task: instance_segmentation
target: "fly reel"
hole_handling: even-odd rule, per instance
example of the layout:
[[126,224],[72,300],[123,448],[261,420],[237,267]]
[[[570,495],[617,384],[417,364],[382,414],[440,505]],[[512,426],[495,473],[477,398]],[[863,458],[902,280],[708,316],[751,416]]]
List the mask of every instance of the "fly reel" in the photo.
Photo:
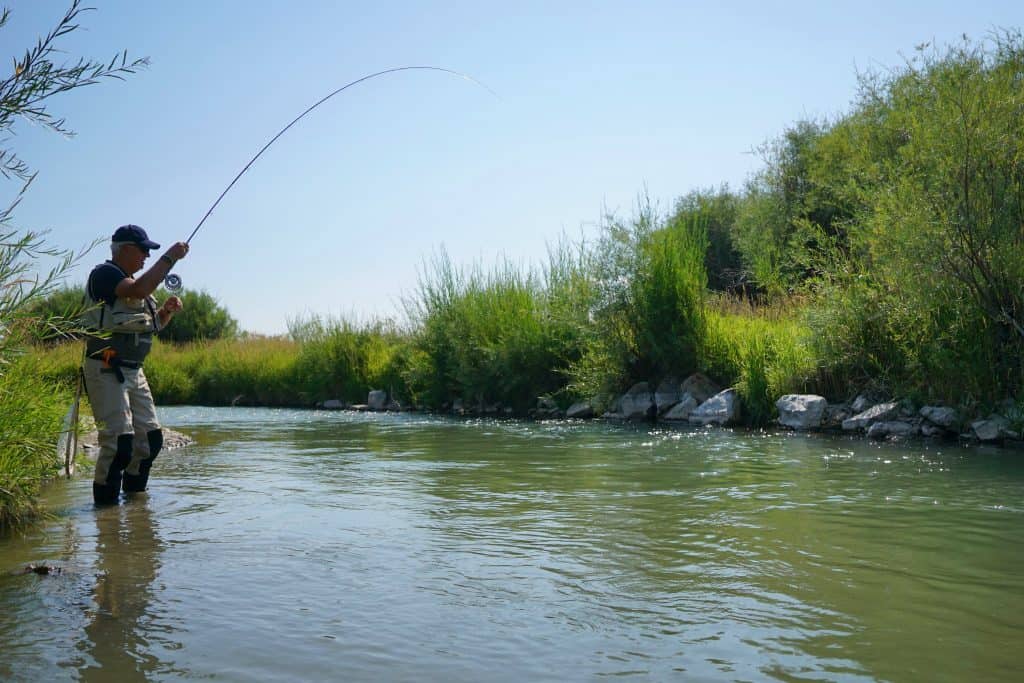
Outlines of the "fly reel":
[[181,277],[176,274],[168,274],[164,279],[164,287],[169,291],[173,293],[177,293],[181,291],[183,284]]

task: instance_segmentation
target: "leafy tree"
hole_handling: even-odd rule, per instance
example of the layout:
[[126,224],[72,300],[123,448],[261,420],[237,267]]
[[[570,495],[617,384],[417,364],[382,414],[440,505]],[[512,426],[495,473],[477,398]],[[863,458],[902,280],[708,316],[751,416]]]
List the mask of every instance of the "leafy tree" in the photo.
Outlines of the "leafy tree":
[[948,47],[921,46],[900,70],[862,75],[858,102],[853,112],[823,138],[834,149],[841,149],[843,159],[829,179],[834,194],[856,218],[845,225],[848,250],[832,249],[832,266],[822,282],[823,299],[812,321],[829,338],[826,359],[838,345],[845,349],[843,364],[887,375],[900,387],[949,400],[969,396],[977,400],[1019,392],[1024,374],[1024,148],[1024,44],[1020,32],[1000,32],[978,42],[967,39]]
[[[196,291],[185,289],[180,294],[183,304],[183,308],[160,334],[161,339],[178,343],[205,340],[211,340],[236,337],[239,332],[238,323],[216,299],[204,290]],[[163,291],[158,299],[166,298],[167,294]]]
[[753,279],[764,289],[777,294],[794,291],[821,272],[819,249],[826,245],[845,244],[847,226],[853,215],[852,207],[842,192],[846,158],[844,148],[834,143],[833,124],[803,120],[784,130],[783,135],[758,149],[767,163],[765,168],[748,181],[745,195],[738,208],[734,241]]

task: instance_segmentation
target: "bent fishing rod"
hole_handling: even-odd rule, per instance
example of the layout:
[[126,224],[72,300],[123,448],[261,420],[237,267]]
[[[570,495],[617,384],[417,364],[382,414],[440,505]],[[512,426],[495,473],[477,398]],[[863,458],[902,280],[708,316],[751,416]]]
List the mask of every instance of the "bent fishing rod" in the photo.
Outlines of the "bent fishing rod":
[[[460,72],[442,67],[421,65],[415,65],[390,68],[369,74],[346,84],[328,94],[313,104],[297,116],[269,140],[248,162],[220,194],[204,215],[187,239],[185,243],[189,244],[206,221],[222,200],[239,180],[260,157],[270,147],[293,126],[314,110],[335,96],[360,83],[388,74],[405,71],[422,70],[443,72],[466,80],[485,89],[494,96],[498,97],[496,93],[483,83],[472,77]],[[169,291],[176,292],[181,290],[183,285],[182,280],[177,274],[169,274],[165,277],[164,285]]]

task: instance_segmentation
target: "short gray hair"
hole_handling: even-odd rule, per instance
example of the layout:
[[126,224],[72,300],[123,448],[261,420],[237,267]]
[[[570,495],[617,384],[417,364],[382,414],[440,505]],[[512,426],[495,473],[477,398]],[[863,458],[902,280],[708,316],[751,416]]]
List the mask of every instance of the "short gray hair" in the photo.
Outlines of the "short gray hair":
[[130,242],[123,241],[121,242],[111,242],[110,246],[111,250],[112,258],[116,258],[118,254],[122,247],[128,244],[133,244]]

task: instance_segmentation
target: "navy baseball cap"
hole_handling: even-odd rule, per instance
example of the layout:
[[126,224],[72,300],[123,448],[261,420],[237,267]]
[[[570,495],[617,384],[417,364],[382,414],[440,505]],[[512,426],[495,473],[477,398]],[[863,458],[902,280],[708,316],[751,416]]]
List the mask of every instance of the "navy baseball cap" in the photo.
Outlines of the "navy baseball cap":
[[137,225],[130,224],[119,227],[114,233],[111,238],[112,242],[126,242],[133,243],[145,249],[150,250],[160,249],[160,245],[150,240],[145,230]]

